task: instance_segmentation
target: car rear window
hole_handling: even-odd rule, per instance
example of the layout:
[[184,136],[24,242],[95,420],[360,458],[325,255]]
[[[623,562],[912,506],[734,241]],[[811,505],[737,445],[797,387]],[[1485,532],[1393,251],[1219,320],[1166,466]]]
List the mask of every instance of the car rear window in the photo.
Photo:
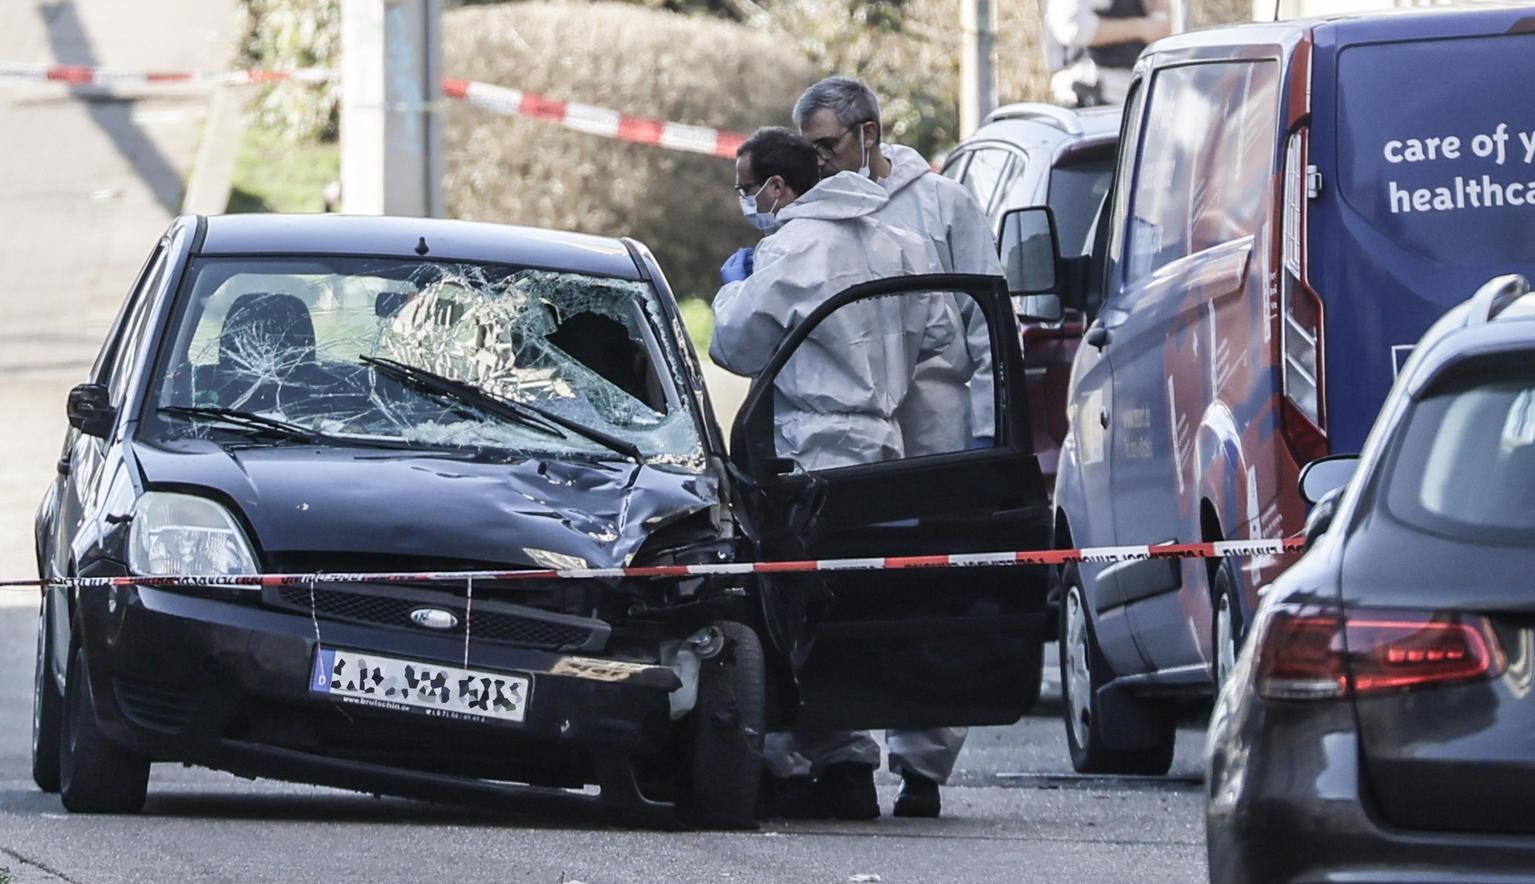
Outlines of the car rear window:
[[1341,52],[1338,71],[1338,165],[1343,200],[1391,240],[1421,255],[1452,266],[1535,260],[1535,239],[1529,232],[1535,221],[1535,106],[1529,99],[1535,92],[1535,34],[1521,34],[1356,46]]
[[1535,536],[1535,353],[1525,353],[1519,361],[1505,358],[1474,361],[1456,370],[1437,384],[1414,406],[1402,430],[1391,468],[1380,478],[1386,505],[1393,516],[1425,530],[1472,540],[1524,542]]

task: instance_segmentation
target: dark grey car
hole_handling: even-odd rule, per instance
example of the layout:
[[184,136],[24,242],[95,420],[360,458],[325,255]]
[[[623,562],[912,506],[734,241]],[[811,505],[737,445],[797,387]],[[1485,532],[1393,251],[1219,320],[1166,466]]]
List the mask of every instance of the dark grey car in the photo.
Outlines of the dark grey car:
[[1420,342],[1395,385],[1360,457],[1319,460],[1302,473],[1302,493],[1317,502],[1307,527],[1314,548],[1267,590],[1248,642],[1218,702],[1209,730],[1207,826],[1212,881],[1367,881],[1524,880],[1535,873],[1535,596],[1529,588],[1535,559],[1535,300],[1522,277],[1501,277],[1445,316]]

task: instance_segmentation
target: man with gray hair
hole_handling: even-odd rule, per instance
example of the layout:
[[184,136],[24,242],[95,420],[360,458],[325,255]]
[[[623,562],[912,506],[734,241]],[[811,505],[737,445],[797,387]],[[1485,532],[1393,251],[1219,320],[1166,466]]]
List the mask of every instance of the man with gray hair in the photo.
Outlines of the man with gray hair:
[[[1003,275],[991,224],[967,187],[935,173],[928,161],[912,148],[883,143],[878,99],[866,85],[854,79],[832,76],[813,85],[797,100],[792,113],[798,129],[816,148],[823,178],[850,171],[875,180],[890,196],[888,204],[875,215],[878,221],[917,233],[927,244],[937,272]],[[945,344],[928,352],[917,366],[908,394],[896,414],[906,441],[907,457],[992,446],[996,435],[989,326],[970,297],[955,295],[964,334],[935,327],[929,337]],[[894,808],[895,816],[938,816],[941,808],[938,785],[947,781],[967,734],[964,728],[887,730],[890,769],[902,776],[902,787]],[[843,757],[861,761],[871,755],[876,766],[879,757],[871,741]],[[954,322],[955,311],[934,312],[934,325]]]

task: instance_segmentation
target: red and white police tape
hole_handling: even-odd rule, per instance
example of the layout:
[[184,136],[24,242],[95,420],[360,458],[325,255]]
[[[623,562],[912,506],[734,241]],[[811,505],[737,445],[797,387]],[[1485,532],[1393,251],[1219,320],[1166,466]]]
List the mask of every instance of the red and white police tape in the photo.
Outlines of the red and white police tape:
[[[746,136],[739,133],[625,114],[609,109],[557,99],[486,83],[445,76],[441,83],[442,94],[448,99],[459,100],[494,113],[548,121],[579,132],[617,140],[731,159]],[[322,82],[335,78],[335,72],[323,69],[301,69],[282,71],[253,70],[218,73],[122,70],[92,66],[9,63],[0,63],[0,82],[56,83],[73,87],[134,88],[174,85],[232,86],[290,81]]]
[[960,568],[1114,562],[1135,560],[1269,556],[1302,551],[1304,538],[1292,538],[1049,550],[708,564],[691,565],[501,571],[382,572],[239,575],[121,576],[51,580],[33,579],[0,581],[0,588],[23,588],[52,586],[253,587],[347,583],[442,583],[568,579],[669,578],[932,568]]

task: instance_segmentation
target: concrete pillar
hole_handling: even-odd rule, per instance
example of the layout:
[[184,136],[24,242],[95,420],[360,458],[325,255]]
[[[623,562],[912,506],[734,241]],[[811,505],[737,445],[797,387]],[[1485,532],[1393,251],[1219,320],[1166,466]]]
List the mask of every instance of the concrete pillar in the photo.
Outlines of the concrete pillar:
[[441,216],[441,136],[439,118],[441,67],[441,0],[342,0],[342,37],[340,125],[342,208],[346,213],[418,216]]
[[996,23],[995,0],[961,0],[963,41],[961,63],[960,116],[960,137],[967,137],[975,132],[985,118],[997,105],[995,66]]

